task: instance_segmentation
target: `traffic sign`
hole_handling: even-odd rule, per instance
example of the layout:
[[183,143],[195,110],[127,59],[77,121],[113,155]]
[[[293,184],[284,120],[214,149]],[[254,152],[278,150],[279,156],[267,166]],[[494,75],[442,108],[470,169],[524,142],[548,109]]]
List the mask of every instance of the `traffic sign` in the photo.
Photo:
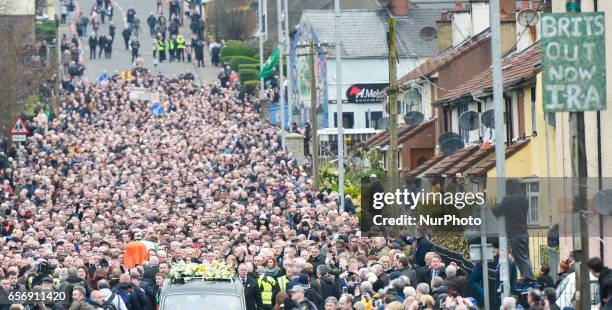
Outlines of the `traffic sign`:
[[18,135],[26,135],[30,134],[30,133],[24,121],[21,117],[22,116],[18,115],[16,120],[9,133],[9,134],[13,136]]
[[15,142],[25,142],[26,140],[26,135],[12,135],[12,141]]

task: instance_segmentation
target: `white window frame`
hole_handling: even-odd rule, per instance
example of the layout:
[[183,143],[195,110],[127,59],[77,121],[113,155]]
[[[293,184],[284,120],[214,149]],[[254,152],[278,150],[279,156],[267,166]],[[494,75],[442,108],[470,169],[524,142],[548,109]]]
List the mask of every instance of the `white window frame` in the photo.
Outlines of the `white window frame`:
[[[521,182],[525,191],[525,194],[527,198],[529,207],[528,206],[527,223],[528,226],[540,226],[541,222],[540,219],[540,202],[541,202],[539,189],[541,184],[539,178],[528,178],[521,181]],[[531,192],[531,186],[534,182],[538,184],[538,192]],[[532,198],[537,198],[537,206],[532,206]],[[532,214],[535,210],[535,216]]]

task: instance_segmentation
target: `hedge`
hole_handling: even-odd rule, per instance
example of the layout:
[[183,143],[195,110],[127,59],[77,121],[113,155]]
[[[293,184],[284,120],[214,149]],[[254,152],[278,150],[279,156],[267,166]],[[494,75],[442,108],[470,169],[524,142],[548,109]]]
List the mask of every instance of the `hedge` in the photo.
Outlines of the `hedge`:
[[250,69],[244,69],[239,71],[239,78],[240,82],[244,82],[250,80],[258,80],[259,78],[258,74],[259,72],[258,70]]
[[246,69],[250,69],[259,71],[260,69],[259,64],[240,64],[239,67],[239,71],[245,70]]
[[260,81],[258,80],[246,80],[248,81],[244,81],[243,84],[246,88],[247,92],[251,94],[254,94],[254,92],[260,85]]
[[222,49],[220,53],[221,59],[225,57],[232,56],[245,56],[250,57],[254,56],[259,53],[256,47],[246,45],[240,41],[230,40],[226,44]]
[[43,41],[44,39],[47,43],[51,43],[56,36],[56,23],[52,21],[46,21],[42,23],[40,23],[35,25],[35,31],[36,39],[39,41]]
[[234,56],[230,57],[230,65],[231,69],[235,71],[239,71],[239,65],[242,64],[258,64],[259,60],[255,58],[244,56]]

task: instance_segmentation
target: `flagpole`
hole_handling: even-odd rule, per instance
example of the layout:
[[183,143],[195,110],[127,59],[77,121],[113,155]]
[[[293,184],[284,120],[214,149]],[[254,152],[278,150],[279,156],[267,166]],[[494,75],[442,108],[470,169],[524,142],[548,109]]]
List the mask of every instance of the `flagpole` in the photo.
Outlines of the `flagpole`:
[[278,64],[279,68],[278,72],[279,74],[278,84],[279,92],[279,105],[281,137],[281,146],[284,151],[285,149],[285,117],[284,108],[285,104],[284,91],[284,81],[283,58],[283,40],[284,42],[282,27],[283,22],[281,17],[282,15],[282,7],[281,0],[277,0],[277,28],[278,26],[277,40],[279,52],[279,60]]
[[[262,2],[265,0],[259,0],[258,3],[258,30],[259,36],[258,34],[259,44],[259,56],[260,70],[264,69],[263,68],[263,40],[264,30],[263,32],[264,23],[262,19],[262,15],[263,7]],[[264,80],[263,76],[260,75],[260,100],[261,100],[265,97],[264,88]]]

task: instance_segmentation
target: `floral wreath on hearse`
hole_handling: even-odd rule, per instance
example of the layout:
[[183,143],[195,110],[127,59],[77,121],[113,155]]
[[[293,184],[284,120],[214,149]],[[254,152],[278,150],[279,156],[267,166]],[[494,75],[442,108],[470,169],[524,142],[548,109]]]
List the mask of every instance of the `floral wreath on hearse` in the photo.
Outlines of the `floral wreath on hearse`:
[[184,283],[193,279],[199,279],[211,281],[212,280],[231,280],[236,278],[236,274],[232,265],[230,265],[223,261],[214,261],[210,263],[204,263],[200,264],[196,263],[186,263],[182,261],[172,265],[169,272],[169,277],[172,283]]

